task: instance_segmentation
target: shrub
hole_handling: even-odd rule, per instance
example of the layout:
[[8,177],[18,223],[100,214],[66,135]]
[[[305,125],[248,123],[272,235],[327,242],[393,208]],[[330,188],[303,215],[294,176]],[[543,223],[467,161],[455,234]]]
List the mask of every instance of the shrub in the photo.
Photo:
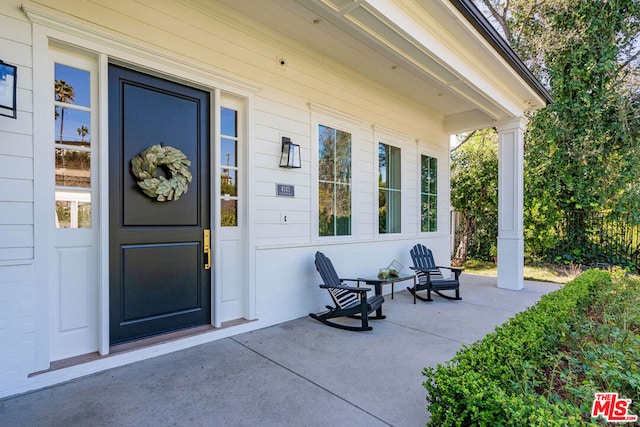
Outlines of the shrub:
[[556,353],[561,343],[569,336],[581,317],[593,303],[603,286],[611,282],[610,273],[591,269],[557,291],[545,296],[534,306],[516,316],[480,341],[459,351],[452,360],[435,368],[425,368],[423,372],[427,379],[423,384],[428,392],[427,400],[431,414],[430,424],[436,426],[519,426],[523,425],[556,426],[584,425],[581,409],[571,402],[548,398],[537,393],[546,377],[541,370],[549,365],[550,356]]

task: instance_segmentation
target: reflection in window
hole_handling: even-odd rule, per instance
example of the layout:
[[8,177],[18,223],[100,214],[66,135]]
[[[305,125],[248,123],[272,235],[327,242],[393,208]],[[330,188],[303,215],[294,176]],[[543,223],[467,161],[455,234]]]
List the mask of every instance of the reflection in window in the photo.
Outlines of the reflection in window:
[[237,219],[238,213],[237,204],[237,200],[226,199],[224,197],[221,201],[221,226],[237,226]]
[[379,143],[379,233],[383,234],[388,233],[401,233],[401,160],[400,149],[386,144]]
[[222,197],[237,196],[237,187],[236,182],[237,170],[231,170],[226,168],[222,168],[221,175],[221,193]]
[[318,188],[319,214],[319,236],[332,236],[351,235],[351,134],[327,126],[319,125],[319,183]]
[[238,184],[237,180],[238,176],[238,118],[237,111],[226,108],[221,108],[220,113],[221,121],[220,164],[220,184],[221,206],[221,213],[220,226],[238,226]]
[[91,228],[91,213],[90,192],[74,192],[56,191],[56,228]]
[[[90,72],[65,65],[56,63],[54,69],[54,81],[53,90],[54,94],[55,142],[55,176],[56,228],[91,228],[91,127]],[[89,191],[79,191],[79,189],[89,189]]]
[[429,156],[421,155],[421,232],[432,232],[437,231],[437,159]]
[[56,129],[56,143],[71,145],[82,147],[89,147],[91,134],[90,129],[90,113],[86,111],[80,111],[67,107],[62,107],[56,106],[55,131]]
[[77,187],[90,188],[91,184],[90,173],[90,161],[91,159],[90,152],[75,150],[56,148],[55,153],[55,180],[56,186],[69,187]]
[[55,66],[55,78],[56,82],[55,89],[55,101],[67,103],[80,107],[90,108],[90,72],[88,71],[56,63]]

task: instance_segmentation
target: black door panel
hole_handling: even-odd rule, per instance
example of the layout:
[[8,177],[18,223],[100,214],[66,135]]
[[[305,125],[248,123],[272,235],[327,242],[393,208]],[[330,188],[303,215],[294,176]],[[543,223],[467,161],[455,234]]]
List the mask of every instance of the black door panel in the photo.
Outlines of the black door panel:
[[[203,231],[209,228],[210,214],[209,173],[209,93],[110,64],[109,69],[109,130],[110,276],[110,342],[114,344],[209,323],[211,318],[210,292],[210,271],[204,269],[203,246]],[[192,163],[190,169],[193,179],[187,192],[177,200],[160,202],[145,195],[137,185],[137,180],[131,171],[131,159],[156,143],[174,147],[183,152]],[[156,172],[168,177],[168,172],[161,165]]]

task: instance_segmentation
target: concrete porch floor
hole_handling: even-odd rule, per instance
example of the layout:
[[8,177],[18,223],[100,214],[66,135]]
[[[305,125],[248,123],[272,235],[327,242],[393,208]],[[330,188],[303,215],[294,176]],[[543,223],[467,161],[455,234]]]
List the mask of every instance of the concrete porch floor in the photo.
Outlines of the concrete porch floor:
[[422,369],[449,360],[463,345],[473,343],[519,312],[536,303],[542,295],[558,289],[561,285],[527,281],[523,290],[513,291],[496,288],[496,278],[462,273],[461,279],[461,301],[448,301],[436,295],[431,303],[419,301],[414,306],[412,296],[398,283],[394,300],[387,294],[382,308],[387,320],[371,321],[373,332],[351,332],[328,327],[308,317],[302,318],[102,372],[62,384],[0,401],[0,426],[165,426],[169,425],[210,426],[424,426],[428,419]]

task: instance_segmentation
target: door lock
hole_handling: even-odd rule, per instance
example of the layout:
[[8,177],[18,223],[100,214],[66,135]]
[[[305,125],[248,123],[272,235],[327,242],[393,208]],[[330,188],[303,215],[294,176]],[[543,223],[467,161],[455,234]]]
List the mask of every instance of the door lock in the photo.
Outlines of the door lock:
[[210,234],[210,230],[205,228],[204,233],[204,245],[203,243],[204,249],[203,249],[205,256],[206,254],[206,262],[204,266],[205,269],[208,270],[211,268],[211,255]]

